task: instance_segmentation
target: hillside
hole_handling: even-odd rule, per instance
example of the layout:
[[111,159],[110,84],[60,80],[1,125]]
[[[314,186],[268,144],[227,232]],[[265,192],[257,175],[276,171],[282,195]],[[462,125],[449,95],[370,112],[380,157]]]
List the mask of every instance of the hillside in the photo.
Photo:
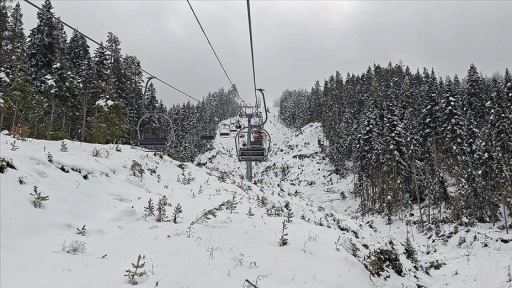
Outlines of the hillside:
[[[272,149],[270,161],[254,166],[254,183],[244,182],[245,164],[236,161],[233,138],[215,140],[214,149],[198,157],[194,163],[181,163],[127,146],[102,145],[65,141],[68,151],[64,152],[60,141],[31,140],[14,142],[17,149],[11,150],[14,138],[0,134],[1,156],[6,159],[17,169],[8,168],[0,177],[1,247],[1,287],[130,287],[125,271],[142,255],[147,275],[139,278],[138,287],[250,287],[249,282],[259,287],[422,287],[512,287],[509,278],[512,260],[512,237],[497,229],[482,225],[471,228],[442,225],[420,232],[406,220],[415,220],[413,210],[410,219],[395,219],[391,226],[379,217],[360,218],[356,212],[358,201],[351,196],[351,176],[342,179],[335,175],[318,144],[318,138],[322,139],[322,127],[317,123],[310,124],[298,131],[293,131],[283,126],[277,119],[277,110],[272,109],[266,128],[272,136]],[[168,200],[166,208],[169,221],[157,222],[155,216],[145,216],[149,198],[156,204],[164,195]],[[37,210],[31,202],[34,187],[49,199]],[[406,258],[404,251],[407,236],[417,255],[417,261]],[[286,229],[288,245],[279,246],[286,214],[291,220]],[[173,224],[173,213],[179,202],[183,211]],[[141,163],[144,174],[133,172],[133,163]],[[216,217],[201,218],[202,213],[216,211]],[[77,233],[84,224],[87,228],[83,236]]]

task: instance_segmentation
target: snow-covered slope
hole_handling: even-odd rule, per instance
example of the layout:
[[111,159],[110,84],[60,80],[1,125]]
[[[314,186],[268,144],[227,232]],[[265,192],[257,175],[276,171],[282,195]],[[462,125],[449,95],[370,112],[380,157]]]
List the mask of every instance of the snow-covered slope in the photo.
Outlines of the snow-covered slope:
[[[323,132],[319,124],[313,123],[298,131],[292,131],[279,123],[276,109],[271,109],[266,127],[273,139],[271,156],[268,162],[255,165],[253,183],[246,183],[241,176],[245,174],[245,164],[235,161],[234,138],[216,138],[214,145],[215,149],[198,157],[196,163],[207,163],[201,167],[188,163],[184,164],[127,146],[98,145],[67,141],[68,152],[61,151],[61,142],[36,140],[16,141],[16,151],[10,149],[14,139],[6,135],[0,135],[1,155],[16,167],[0,175],[1,278],[0,287],[129,287],[125,269],[131,269],[139,254],[144,256],[146,276],[140,278],[139,287],[183,287],[252,287],[250,283],[260,287],[414,287],[418,284],[428,287],[512,287],[507,281],[507,270],[512,261],[512,244],[502,232],[483,227],[453,232],[451,227],[439,227],[439,232],[421,233],[397,219],[391,227],[378,218],[358,218],[355,212],[358,203],[350,196],[351,178],[341,179],[333,173],[318,144]],[[371,252],[379,248],[396,251],[403,269],[401,277],[389,267],[378,277],[370,275]],[[176,222],[156,222],[155,216],[146,217],[144,209],[150,197],[155,203],[164,195],[168,198],[167,214],[172,221],[173,212],[179,202],[183,210]],[[428,267],[437,260],[447,264],[439,270],[430,269],[430,276],[419,270],[403,254],[407,230],[418,255],[417,267]],[[31,202],[34,185],[42,195],[50,196],[40,209],[36,209]],[[283,223],[290,211],[294,214],[286,229],[288,244],[280,247]],[[220,205],[216,217],[203,221],[196,221],[203,213]],[[131,171],[134,161],[141,164],[145,172],[140,178]],[[73,244],[81,244],[86,248],[75,254],[67,252]],[[76,233],[84,224],[87,229],[84,236]],[[229,200],[234,200],[236,207],[229,208]],[[54,163],[48,162],[50,152]]]

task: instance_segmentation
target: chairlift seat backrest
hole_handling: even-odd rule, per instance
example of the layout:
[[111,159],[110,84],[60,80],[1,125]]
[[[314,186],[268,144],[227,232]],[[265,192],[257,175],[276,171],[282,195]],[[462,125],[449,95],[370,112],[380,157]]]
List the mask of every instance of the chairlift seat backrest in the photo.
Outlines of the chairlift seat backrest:
[[202,140],[214,140],[215,138],[215,136],[213,135],[201,135],[200,138]]
[[144,138],[146,139],[141,139],[138,141],[139,145],[139,146],[146,147],[165,147],[167,146],[167,142],[165,138]]

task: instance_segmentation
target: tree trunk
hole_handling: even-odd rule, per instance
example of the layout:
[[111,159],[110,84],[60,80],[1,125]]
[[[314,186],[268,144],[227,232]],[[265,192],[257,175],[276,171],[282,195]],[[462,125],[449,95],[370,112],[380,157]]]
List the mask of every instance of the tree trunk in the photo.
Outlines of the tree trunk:
[[53,125],[53,121],[55,106],[55,99],[54,101],[53,99],[52,104],[50,119],[49,128],[47,132],[47,140],[50,140],[50,135],[52,132]]
[[82,107],[83,112],[82,127],[82,134],[81,141],[84,142],[85,140],[86,128],[86,124],[87,106],[87,98],[88,98],[86,93],[84,93]]
[[[438,163],[438,158],[436,142],[436,134],[434,131],[433,135],[434,139],[433,140],[434,159],[435,173],[435,181],[436,181],[435,185],[437,186],[440,184],[439,177],[439,171],[440,171]],[[442,191],[441,187],[437,187],[436,192],[437,190],[437,198],[439,205],[439,220],[442,219]]]
[[0,116],[0,128],[3,127],[3,123],[6,112],[6,110],[2,108]]
[[64,108],[63,110],[63,115],[62,119],[63,117],[62,125],[62,129],[61,127],[62,132],[66,131],[65,127],[66,128],[65,124],[66,122],[66,112]]
[[411,162],[412,162],[414,176],[415,190],[418,203],[418,206],[420,218],[421,227],[422,229],[424,228],[423,217],[422,213],[420,197],[418,185],[416,169],[415,161],[414,157]]

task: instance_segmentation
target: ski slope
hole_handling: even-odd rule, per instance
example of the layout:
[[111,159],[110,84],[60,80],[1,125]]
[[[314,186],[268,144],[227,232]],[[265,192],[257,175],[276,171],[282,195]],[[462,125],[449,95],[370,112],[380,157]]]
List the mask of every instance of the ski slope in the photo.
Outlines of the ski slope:
[[[68,152],[61,151],[61,142],[40,140],[16,141],[17,150],[10,150],[15,139],[5,134],[0,135],[1,155],[16,167],[0,175],[1,278],[0,287],[20,288],[29,287],[130,287],[125,270],[131,269],[139,254],[143,256],[145,276],[139,278],[138,287],[251,287],[249,282],[259,287],[415,287],[419,284],[425,287],[512,287],[507,281],[507,270],[512,263],[512,242],[506,243],[511,237],[491,227],[461,228],[456,233],[451,226],[439,226],[440,233],[421,233],[398,219],[390,226],[378,217],[361,219],[356,212],[357,202],[350,194],[352,177],[341,179],[333,173],[317,142],[322,136],[322,129],[319,123],[311,123],[299,131],[292,131],[279,123],[276,109],[271,109],[265,129],[272,135],[272,151],[268,162],[254,165],[254,182],[244,182],[245,164],[236,161],[233,138],[216,138],[213,150],[198,157],[194,163],[206,164],[182,163],[128,146],[103,145],[66,141]],[[389,268],[380,277],[372,276],[364,266],[371,251],[388,245],[391,239],[404,269],[402,277]],[[146,217],[144,208],[150,198],[156,203],[164,195],[168,198],[167,214],[171,221],[176,205],[180,204],[183,210],[176,222],[156,222],[155,216]],[[414,264],[404,256],[404,243],[408,234],[417,252],[420,265],[426,266],[436,260],[446,263],[438,270],[430,269],[430,275],[414,269]],[[191,225],[205,211],[216,207],[228,200],[234,200],[236,207],[217,211],[217,217]],[[279,246],[285,214],[291,209],[294,215],[286,230],[288,245]],[[34,186],[49,199],[37,210],[31,202]],[[133,161],[140,163],[145,172],[140,178],[131,171]],[[77,254],[67,252],[74,240],[85,243]],[[84,236],[77,233],[84,224],[87,229]],[[262,204],[261,198],[267,199],[267,205]],[[48,162],[50,152],[54,163]]]

